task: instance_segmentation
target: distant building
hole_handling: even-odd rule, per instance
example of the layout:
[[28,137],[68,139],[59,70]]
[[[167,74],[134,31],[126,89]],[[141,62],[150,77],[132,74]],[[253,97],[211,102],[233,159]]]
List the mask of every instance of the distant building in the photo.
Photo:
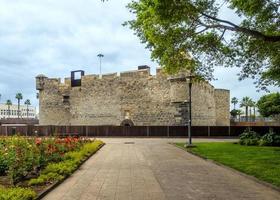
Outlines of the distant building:
[[[18,118],[18,105],[14,105],[16,104],[10,106],[10,110],[9,107],[9,106],[5,104],[0,104],[0,119],[9,118]],[[26,118],[35,119],[37,117],[36,114],[36,108],[32,106],[28,106],[28,113],[27,110],[27,106],[25,105],[21,105],[20,108],[20,114],[19,112],[20,118]]]

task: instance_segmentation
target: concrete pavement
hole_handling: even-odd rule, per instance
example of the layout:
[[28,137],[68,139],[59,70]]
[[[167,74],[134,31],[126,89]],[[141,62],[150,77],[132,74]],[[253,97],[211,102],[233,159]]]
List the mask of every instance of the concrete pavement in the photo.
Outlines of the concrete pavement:
[[[78,199],[87,200],[104,199],[112,200],[116,199],[121,200],[131,199],[132,200],[148,200],[152,199],[159,200],[186,200],[191,199],[204,200],[243,200],[280,200],[280,193],[232,171],[216,165],[199,158],[169,144],[167,142],[183,142],[187,139],[153,139],[145,138],[141,139],[137,138],[101,138],[107,144],[95,155],[91,158],[75,173],[44,198],[46,200],[74,200]],[[195,139],[195,141],[209,141],[204,139]],[[221,140],[213,139],[212,141],[223,141]]]

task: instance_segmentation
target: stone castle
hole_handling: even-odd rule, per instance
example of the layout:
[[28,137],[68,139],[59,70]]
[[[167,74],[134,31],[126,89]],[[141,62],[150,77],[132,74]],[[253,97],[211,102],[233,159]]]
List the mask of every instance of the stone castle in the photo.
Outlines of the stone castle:
[[[156,75],[150,75],[150,68],[147,66],[139,66],[138,70],[111,74],[106,74],[101,77],[97,75],[85,75],[83,71],[77,71],[71,72],[71,78],[65,78],[64,82],[56,78],[49,78],[43,75],[36,76],[36,89],[39,90],[39,102],[40,110],[39,117],[41,125],[109,125],[140,126],[151,126],[155,125],[170,126],[186,125],[188,122],[188,80],[185,73],[170,76],[166,74],[158,67]],[[221,89],[216,89],[207,82],[194,82],[192,88],[192,125],[197,126],[228,126],[230,122],[229,116],[230,98],[229,90]]]

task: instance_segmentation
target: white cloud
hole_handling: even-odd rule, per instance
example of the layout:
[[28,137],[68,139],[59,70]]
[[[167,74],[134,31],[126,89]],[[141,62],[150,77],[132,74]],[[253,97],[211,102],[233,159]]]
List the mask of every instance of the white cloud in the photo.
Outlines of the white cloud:
[[[0,0],[0,69],[1,73],[0,86],[0,91],[3,101],[9,98],[15,102],[14,96],[18,91],[22,92],[25,98],[30,98],[33,104],[37,104],[35,85],[35,75],[43,73],[50,77],[62,77],[69,76],[71,70],[82,69],[89,73],[98,73],[99,69],[99,62],[96,55],[101,52],[105,55],[103,62],[103,73],[116,72],[133,69],[138,65],[147,64],[152,67],[152,73],[158,65],[151,61],[149,52],[128,27],[123,27],[122,23],[127,20],[134,18],[125,7],[130,0],[114,1],[114,0],[104,3],[98,0],[46,0],[42,1],[34,0]],[[219,80],[212,83],[217,87],[230,89],[234,96],[248,95],[256,98],[260,95],[255,92],[256,91],[251,81],[238,82],[234,69],[217,69],[215,73]],[[225,16],[232,16],[232,13],[225,13]]]

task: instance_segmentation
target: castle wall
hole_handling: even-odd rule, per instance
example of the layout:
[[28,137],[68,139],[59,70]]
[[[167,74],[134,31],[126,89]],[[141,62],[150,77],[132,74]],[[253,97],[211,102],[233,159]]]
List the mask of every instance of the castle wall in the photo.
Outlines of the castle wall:
[[60,79],[46,79],[44,83],[44,90],[40,90],[39,95],[39,102],[40,110],[39,114],[40,124],[43,125],[69,125],[70,123],[70,118],[69,114],[70,106],[71,105],[63,103],[63,95],[65,94],[63,91],[63,87],[60,83]]
[[230,94],[229,90],[221,89],[215,89],[215,95],[216,113],[216,125],[219,126],[229,126],[230,124]]
[[[186,125],[188,121],[188,81],[184,78],[169,77],[159,70],[157,76],[151,76],[148,69],[143,69],[134,71],[124,72],[119,75],[115,74],[111,74],[103,75],[101,79],[96,75],[87,75],[82,77],[80,87],[71,87],[71,83],[70,79],[65,79],[64,83],[60,83],[59,79],[42,78],[40,85],[37,79],[37,88],[40,92],[40,124],[45,125],[121,125],[124,120],[128,119],[135,125]],[[216,121],[222,124],[227,124],[222,120],[229,120],[220,112],[216,111],[216,102],[220,103],[219,94],[226,101],[226,94],[217,92],[209,83],[194,83],[192,90],[192,120],[193,125],[216,125]],[[224,107],[221,109],[226,110],[227,103],[223,102]],[[220,118],[216,120],[217,112]]]

